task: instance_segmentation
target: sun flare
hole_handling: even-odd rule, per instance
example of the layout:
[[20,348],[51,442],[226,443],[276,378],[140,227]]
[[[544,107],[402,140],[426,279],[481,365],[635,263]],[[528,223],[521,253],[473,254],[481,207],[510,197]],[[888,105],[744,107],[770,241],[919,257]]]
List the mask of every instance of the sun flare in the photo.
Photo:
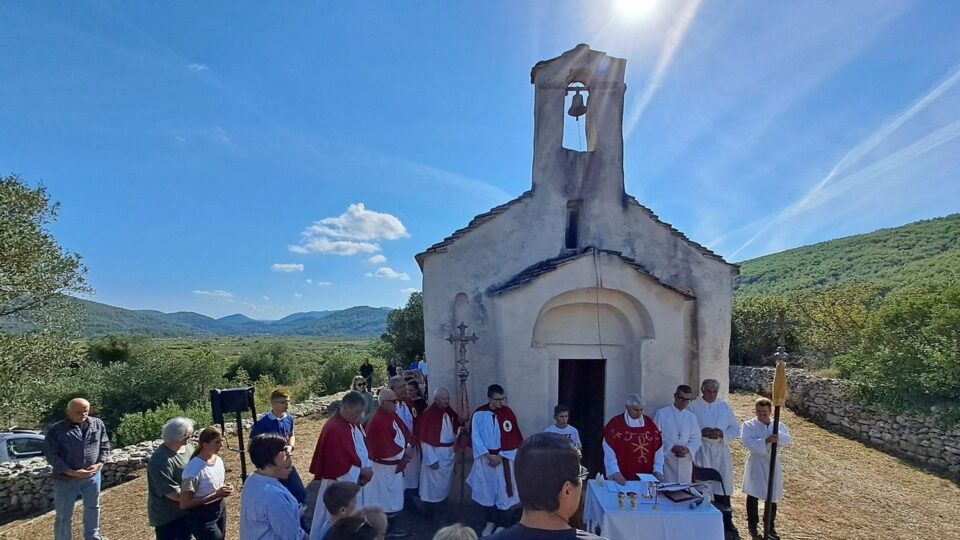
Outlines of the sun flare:
[[656,4],[655,0],[614,0],[614,9],[617,15],[629,20],[637,20],[648,16],[653,10]]

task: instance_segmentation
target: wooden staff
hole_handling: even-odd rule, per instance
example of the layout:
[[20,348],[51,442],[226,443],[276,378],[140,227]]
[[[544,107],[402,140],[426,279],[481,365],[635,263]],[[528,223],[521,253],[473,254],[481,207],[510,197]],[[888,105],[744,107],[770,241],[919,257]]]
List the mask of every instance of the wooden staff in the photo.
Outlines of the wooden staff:
[[[774,407],[773,436],[777,436],[779,429],[780,408],[785,405],[787,390],[787,383],[785,362],[782,359],[777,362],[772,395],[772,400]],[[769,540],[770,538],[771,523],[773,514],[771,506],[772,502],[776,467],[777,447],[777,442],[771,443],[770,458],[770,467],[769,471],[767,493],[765,502],[764,539]]]

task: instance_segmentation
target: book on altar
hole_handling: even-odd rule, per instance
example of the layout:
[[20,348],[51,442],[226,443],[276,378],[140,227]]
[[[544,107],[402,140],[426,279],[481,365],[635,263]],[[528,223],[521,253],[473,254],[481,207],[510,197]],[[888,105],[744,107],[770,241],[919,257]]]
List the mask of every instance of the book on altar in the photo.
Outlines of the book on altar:
[[702,498],[702,496],[695,488],[689,487],[675,490],[660,490],[664,496],[674,502],[684,502]]

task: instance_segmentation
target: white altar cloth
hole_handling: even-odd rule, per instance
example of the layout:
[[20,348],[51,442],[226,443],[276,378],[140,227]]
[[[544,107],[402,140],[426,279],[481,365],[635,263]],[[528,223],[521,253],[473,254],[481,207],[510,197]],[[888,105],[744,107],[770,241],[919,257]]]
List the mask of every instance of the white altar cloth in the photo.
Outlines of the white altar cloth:
[[722,514],[708,500],[691,510],[689,502],[676,503],[660,495],[659,499],[660,511],[653,511],[654,499],[641,498],[646,491],[646,482],[629,482],[630,490],[639,494],[637,510],[631,509],[629,499],[625,500],[624,509],[619,509],[617,494],[597,484],[596,480],[588,480],[584,506],[584,519],[588,531],[613,540],[633,540],[641,538],[655,540],[724,540]]

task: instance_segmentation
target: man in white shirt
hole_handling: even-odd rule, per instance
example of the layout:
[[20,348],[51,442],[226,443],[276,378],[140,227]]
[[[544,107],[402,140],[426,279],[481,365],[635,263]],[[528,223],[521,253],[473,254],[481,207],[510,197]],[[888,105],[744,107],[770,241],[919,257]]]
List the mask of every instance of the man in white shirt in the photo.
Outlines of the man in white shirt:
[[[701,448],[695,453],[694,462],[698,467],[712,468],[719,472],[722,478],[722,486],[712,481],[711,488],[716,502],[729,507],[731,495],[733,491],[733,467],[729,444],[740,436],[740,425],[727,401],[717,399],[719,388],[719,381],[712,379],[705,379],[701,384],[701,397],[690,404],[689,409],[697,418],[701,431]],[[734,536],[739,536],[733,523],[731,515],[727,512],[724,516],[724,527]]]
[[700,429],[696,416],[686,408],[693,399],[692,389],[686,385],[679,385],[674,395],[674,403],[657,411],[654,420],[661,432],[663,438],[664,458],[664,482],[692,482],[693,459],[701,445],[701,436]]
[[582,450],[582,446],[578,430],[576,427],[569,425],[570,408],[564,405],[559,404],[554,407],[554,415],[555,423],[544,429],[545,432],[558,434],[563,436],[569,440],[577,449]]

